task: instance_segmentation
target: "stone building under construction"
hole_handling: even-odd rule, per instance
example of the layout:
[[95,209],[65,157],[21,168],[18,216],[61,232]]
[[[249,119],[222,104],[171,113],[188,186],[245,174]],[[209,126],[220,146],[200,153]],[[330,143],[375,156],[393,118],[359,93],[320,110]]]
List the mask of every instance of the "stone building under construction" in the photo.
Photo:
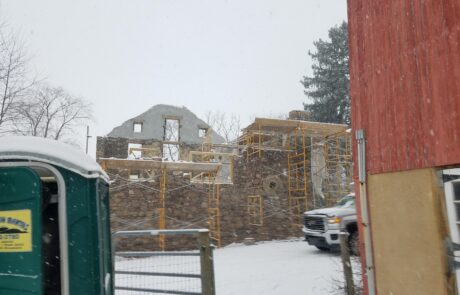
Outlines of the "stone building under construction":
[[[104,137],[97,137],[97,159],[113,181],[111,188],[111,210],[112,230],[209,228],[215,245],[221,246],[251,238],[255,240],[270,240],[301,236],[302,211],[331,204],[339,197],[351,192],[351,155],[350,138],[347,125],[308,122],[308,114],[302,111],[292,111],[288,120],[259,118],[242,130],[242,135],[232,143],[227,143],[205,123],[184,107],[157,105],[146,112],[125,122]],[[146,249],[178,249],[187,248],[187,243],[160,236],[157,244],[153,245],[141,239],[123,240],[121,246]]]

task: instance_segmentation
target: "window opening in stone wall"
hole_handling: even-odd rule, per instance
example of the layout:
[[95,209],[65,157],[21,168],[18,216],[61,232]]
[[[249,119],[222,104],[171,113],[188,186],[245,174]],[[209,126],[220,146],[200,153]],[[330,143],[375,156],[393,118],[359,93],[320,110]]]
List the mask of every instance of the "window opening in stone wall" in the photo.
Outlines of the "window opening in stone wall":
[[180,128],[179,120],[177,119],[165,119],[164,134],[164,141],[171,142],[179,142],[180,134],[179,130]]
[[128,159],[138,159],[142,158],[142,144],[132,143],[128,143]]
[[180,157],[180,153],[179,145],[177,144],[163,144],[163,158],[167,160],[168,161],[178,161]]
[[134,133],[140,133],[142,132],[143,124],[144,123],[134,123],[133,125],[133,129]]
[[136,170],[130,170],[129,173],[129,180],[139,180],[140,178],[140,171]]
[[206,128],[199,128],[198,133],[199,137],[202,138],[206,138],[207,136],[208,129]]

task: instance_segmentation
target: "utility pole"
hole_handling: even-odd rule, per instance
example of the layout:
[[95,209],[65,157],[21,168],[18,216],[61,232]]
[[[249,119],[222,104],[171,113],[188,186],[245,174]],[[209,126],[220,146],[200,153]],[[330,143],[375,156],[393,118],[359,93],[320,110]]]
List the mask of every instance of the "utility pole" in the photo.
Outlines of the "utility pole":
[[89,138],[91,138],[91,136],[89,134],[89,125],[87,125],[86,141],[86,154],[88,154],[88,148]]

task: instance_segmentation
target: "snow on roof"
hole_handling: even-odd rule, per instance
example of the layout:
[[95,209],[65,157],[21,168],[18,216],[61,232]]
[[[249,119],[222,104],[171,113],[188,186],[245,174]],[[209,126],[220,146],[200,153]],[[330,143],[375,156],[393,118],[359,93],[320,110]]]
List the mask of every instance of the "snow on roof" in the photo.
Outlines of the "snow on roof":
[[[114,128],[107,136],[112,137],[117,137],[135,139],[150,139],[163,140],[164,132],[165,119],[180,119],[180,141],[191,144],[200,144],[204,141],[199,135],[199,129],[209,127],[207,123],[196,116],[195,114],[185,107],[180,107],[163,104],[159,104],[152,107],[143,113],[126,121],[121,125]],[[225,142],[224,138],[212,130],[212,143],[223,143]],[[134,132],[134,123],[142,123],[142,132]]]
[[104,172],[96,161],[82,151],[68,144],[54,140],[39,137],[25,136],[9,136],[0,138],[0,160],[10,159],[31,160],[43,162],[51,164],[70,170],[87,178],[90,177],[92,178],[101,176],[107,180],[109,179],[106,173]]

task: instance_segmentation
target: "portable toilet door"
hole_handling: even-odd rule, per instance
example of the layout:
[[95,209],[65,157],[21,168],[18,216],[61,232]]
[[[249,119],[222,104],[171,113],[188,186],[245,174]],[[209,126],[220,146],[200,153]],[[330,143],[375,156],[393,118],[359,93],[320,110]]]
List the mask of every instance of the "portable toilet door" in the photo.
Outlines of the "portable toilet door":
[[48,295],[113,295],[113,268],[111,251],[108,190],[108,178],[96,162],[82,152],[60,142],[34,137],[7,137],[0,140],[0,294],[17,295],[29,294]]
[[42,233],[41,220],[42,216],[41,207],[41,182],[39,177],[32,169],[11,167],[12,168],[0,168],[0,285],[0,294],[26,294],[26,292],[37,294],[42,294],[42,285],[41,281],[43,277],[41,246]]

